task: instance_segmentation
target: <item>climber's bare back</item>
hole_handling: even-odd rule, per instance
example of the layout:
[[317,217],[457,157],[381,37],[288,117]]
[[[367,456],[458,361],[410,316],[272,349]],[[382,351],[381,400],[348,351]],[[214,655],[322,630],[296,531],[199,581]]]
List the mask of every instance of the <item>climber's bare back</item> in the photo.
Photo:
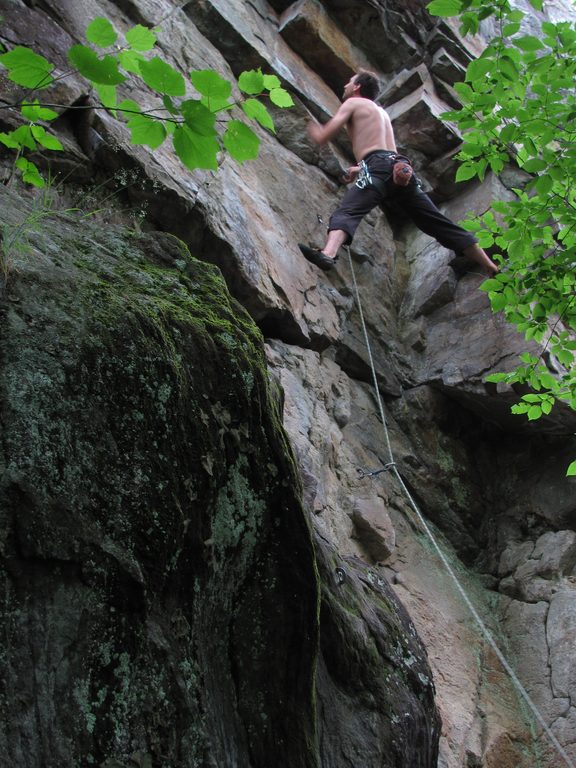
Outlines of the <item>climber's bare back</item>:
[[346,126],[352,145],[355,158],[359,162],[368,154],[373,151],[380,150],[396,151],[396,147],[393,130],[389,116],[383,109],[370,100],[362,97],[351,97],[346,100],[340,109],[349,114]]

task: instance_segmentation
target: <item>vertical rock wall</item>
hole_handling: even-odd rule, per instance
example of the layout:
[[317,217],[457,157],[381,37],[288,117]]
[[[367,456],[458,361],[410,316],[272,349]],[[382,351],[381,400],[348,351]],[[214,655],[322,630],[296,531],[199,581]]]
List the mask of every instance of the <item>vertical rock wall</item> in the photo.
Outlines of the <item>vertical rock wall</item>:
[[[345,137],[321,151],[306,140],[305,123],[312,116],[325,121],[337,108],[342,83],[361,65],[379,72],[384,85],[382,102],[392,117],[400,148],[412,157],[426,187],[452,218],[489,209],[492,198],[510,195],[505,175],[478,184],[454,184],[458,132],[438,116],[457,101],[452,85],[460,79],[468,61],[482,49],[482,38],[462,42],[454,24],[432,20],[419,0],[330,1],[198,0],[176,6],[164,0],[35,4],[5,0],[3,42],[32,45],[56,61],[60,50],[81,37],[88,19],[105,14],[122,30],[135,23],[160,26],[161,53],[184,72],[211,67],[230,77],[255,66],[278,75],[295,98],[293,110],[275,110],[276,135],[261,131],[260,158],[241,167],[226,159],[217,173],[186,173],[164,146],[154,154],[130,146],[121,126],[100,115],[87,132],[65,113],[58,125],[67,151],[53,171],[67,173],[67,195],[94,177],[105,183],[129,169],[140,179],[117,196],[127,206],[146,208],[145,226],[181,236],[195,256],[220,268],[231,293],[248,311],[265,335],[269,370],[284,392],[284,424],[295,452],[307,517],[312,523],[321,578],[320,647],[317,670],[317,746],[309,752],[299,743],[285,765],[360,766],[441,766],[445,768],[557,766],[559,759],[535,725],[472,619],[390,474],[361,480],[357,468],[379,468],[387,458],[347,259],[328,277],[300,259],[296,241],[323,242],[323,224],[342,191],[336,179],[351,159]],[[378,211],[366,218],[353,244],[352,257],[398,469],[433,528],[456,574],[558,738],[574,758],[576,718],[570,640],[573,633],[576,506],[573,481],[563,479],[563,468],[574,451],[574,417],[561,411],[530,428],[508,415],[514,392],[484,385],[485,374],[508,367],[528,345],[490,311],[485,296],[476,289],[483,279],[468,265],[448,266],[454,256],[398,218]],[[265,765],[270,744],[260,733],[257,749],[228,722],[254,723],[255,712],[230,712],[216,699],[202,715],[211,724],[206,743],[218,743],[217,765]],[[280,561],[288,576],[311,585],[309,552],[302,563],[288,543]],[[431,683],[420,648],[409,646],[415,630],[422,638],[431,667],[442,724],[439,755]],[[59,83],[57,97],[69,105],[83,95],[83,85],[72,77]],[[305,614],[311,644],[296,652],[306,659],[303,690],[308,683],[315,626]],[[210,605],[197,602],[196,626],[208,628],[215,617]],[[398,632],[405,638],[396,653],[383,643]],[[216,670],[207,687],[217,692],[223,684]],[[545,9],[552,15],[569,11],[556,2]],[[265,677],[276,664],[275,657],[257,672]],[[205,648],[196,658],[203,669],[210,652]],[[409,612],[411,624],[396,605],[398,597]],[[213,582],[213,595],[222,595],[223,583]],[[249,690],[237,681],[240,702]],[[231,488],[221,477],[212,488]],[[114,215],[121,221],[127,216],[120,205]],[[246,658],[241,645],[233,658]]]

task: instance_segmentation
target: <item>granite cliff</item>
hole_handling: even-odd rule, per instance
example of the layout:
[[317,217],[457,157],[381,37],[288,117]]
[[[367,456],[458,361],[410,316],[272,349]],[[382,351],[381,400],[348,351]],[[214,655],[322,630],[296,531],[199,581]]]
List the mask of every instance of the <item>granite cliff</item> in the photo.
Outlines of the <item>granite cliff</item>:
[[[169,150],[132,147],[121,124],[100,113],[88,124],[65,108],[55,125],[66,151],[49,163],[58,180],[48,204],[13,182],[2,190],[2,224],[8,272],[1,296],[0,372],[3,680],[0,749],[11,766],[318,768],[527,768],[562,764],[476,624],[391,473],[363,478],[357,469],[379,469],[387,457],[353,283],[355,271],[396,464],[459,581],[560,743],[576,761],[576,664],[572,651],[576,619],[576,499],[562,471],[574,450],[575,415],[559,410],[532,427],[509,414],[515,391],[484,384],[485,374],[510,366],[527,344],[488,307],[480,274],[394,215],[375,212],[362,224],[351,252],[328,277],[302,260],[296,242],[321,243],[328,214],[342,190],[336,179],[351,157],[345,140],[319,151],[305,137],[309,116],[324,120],[337,108],[342,83],[361,65],[379,72],[400,147],[412,158],[426,187],[452,218],[487,211],[493,198],[511,195],[519,174],[513,167],[481,184],[454,182],[458,132],[438,117],[457,98],[452,86],[483,45],[482,38],[462,42],[455,26],[429,18],[420,0],[298,0],[193,0],[40,1],[2,0],[1,42],[32,46],[65,69],[64,53],[94,16],[107,16],[120,30],[134,24],[159,25],[161,54],[184,72],[211,67],[230,78],[253,66],[278,75],[295,100],[295,108],[275,111],[276,135],[261,131],[260,157],[241,166],[227,159],[217,172],[186,172]],[[84,84],[73,76],[57,82],[54,99],[71,106],[86,96]],[[546,4],[550,16],[571,12],[559,2]],[[2,99],[10,102],[16,89],[3,80]],[[2,125],[13,125],[13,114],[2,109]],[[1,157],[6,179],[11,158]]]

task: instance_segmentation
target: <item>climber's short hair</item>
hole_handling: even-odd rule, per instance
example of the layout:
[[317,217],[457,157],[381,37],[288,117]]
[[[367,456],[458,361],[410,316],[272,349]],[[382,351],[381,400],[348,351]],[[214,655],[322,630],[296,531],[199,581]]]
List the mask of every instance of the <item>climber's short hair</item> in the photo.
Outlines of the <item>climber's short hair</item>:
[[362,97],[375,101],[380,92],[380,83],[377,76],[372,72],[365,70],[359,70],[355,77],[354,83],[360,86],[360,93]]

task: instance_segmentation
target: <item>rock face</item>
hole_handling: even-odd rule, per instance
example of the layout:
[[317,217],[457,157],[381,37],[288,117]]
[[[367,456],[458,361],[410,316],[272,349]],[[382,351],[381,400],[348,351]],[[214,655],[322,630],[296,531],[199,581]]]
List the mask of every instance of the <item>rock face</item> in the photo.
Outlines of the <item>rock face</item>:
[[[11,765],[120,765],[132,753],[151,756],[162,765],[267,765],[270,758],[279,764],[315,765],[313,687],[317,640],[317,580],[310,531],[299,502],[296,472],[268,389],[259,333],[246,313],[230,298],[216,269],[191,260],[184,245],[164,233],[135,237],[63,218],[45,224],[26,253],[16,254],[2,320],[2,514],[4,663],[2,754]],[[3,197],[3,213],[10,221],[24,203]]]
[[[14,766],[192,767],[447,768],[557,768],[562,759],[528,714],[391,472],[369,476],[389,461],[353,284],[357,282],[396,467],[463,588],[571,760],[576,761],[575,673],[572,655],[576,605],[576,500],[563,469],[574,456],[575,415],[557,410],[534,426],[509,415],[514,391],[484,384],[485,374],[510,367],[528,345],[491,312],[476,273],[414,228],[394,211],[370,213],[335,271],[326,276],[300,258],[297,241],[322,242],[327,217],[342,193],[336,179],[352,158],[345,138],[320,151],[306,139],[305,124],[311,116],[325,121],[338,107],[339,81],[360,65],[377,70],[401,148],[412,157],[424,184],[453,218],[482,213],[519,183],[514,168],[481,184],[455,185],[457,132],[439,116],[457,97],[452,87],[483,44],[482,37],[463,42],[454,24],[429,18],[421,0],[299,0],[197,0],[179,7],[166,0],[41,4],[7,0],[0,42],[30,45],[64,69],[63,49],[82,39],[87,20],[103,14],[122,31],[137,23],[158,27],[162,56],[184,72],[212,67],[230,79],[253,66],[278,75],[295,100],[293,110],[275,110],[276,135],[260,130],[260,156],[241,167],[226,159],[217,173],[184,171],[166,144],[155,152],[130,145],[123,127],[101,112],[86,126],[68,109],[55,124],[66,151],[50,161],[62,180],[50,215],[16,190],[3,192],[4,257],[10,267],[1,307],[3,625],[5,682],[0,748]],[[86,97],[85,85],[73,75],[57,82],[54,100],[69,106]],[[104,211],[87,220],[54,207]],[[572,11],[559,0],[549,6],[554,18]],[[0,130],[15,124],[14,113],[2,109]],[[18,98],[17,88],[2,81],[5,100]]]
[[[384,581],[361,563],[347,567],[346,585],[334,587],[333,552],[319,542],[315,555],[309,523],[301,504],[297,470],[268,384],[261,335],[245,311],[230,297],[217,268],[191,259],[184,243],[162,232],[131,236],[124,228],[103,230],[66,214],[45,222],[41,231],[29,231],[26,246],[12,239],[12,260],[3,302],[0,389],[2,393],[2,623],[4,627],[1,752],[12,766],[261,766],[319,766],[343,753],[357,754],[368,735],[366,765],[435,765],[439,731],[430,670],[411,621]],[[9,227],[34,216],[28,202],[3,192],[2,208]],[[334,717],[345,716],[352,730],[346,735],[334,728]],[[397,712],[410,714],[396,727]],[[319,618],[325,628],[319,648]]]

